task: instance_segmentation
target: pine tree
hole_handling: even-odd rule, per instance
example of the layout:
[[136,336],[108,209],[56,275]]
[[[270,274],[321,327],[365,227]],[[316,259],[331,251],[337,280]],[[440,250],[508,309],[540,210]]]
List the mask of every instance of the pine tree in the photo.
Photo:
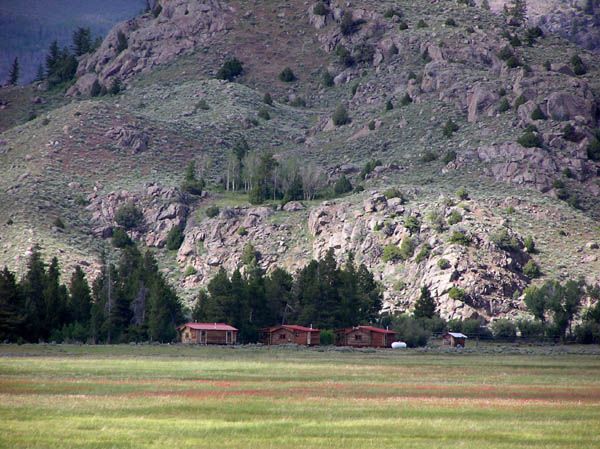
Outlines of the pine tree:
[[163,278],[158,277],[150,290],[149,305],[148,332],[151,340],[165,343],[172,341],[176,338],[176,327],[181,313],[177,310],[178,304],[178,300],[176,295],[172,288],[167,285]]
[[91,30],[88,28],[79,27],[73,33],[73,49],[75,56],[80,56],[84,54],[89,53],[92,49],[92,43]]
[[84,273],[80,266],[77,266],[71,277],[70,289],[70,316],[72,320],[81,324],[87,326],[90,320],[92,303],[91,298],[91,292]]
[[50,45],[49,52],[46,57],[46,73],[48,77],[54,73],[59,60],[60,55],[60,51],[58,43],[55,39]]
[[42,260],[39,245],[32,248],[27,267],[27,272],[22,283],[25,305],[25,331],[26,339],[30,341],[37,341],[48,336],[45,331],[46,315],[46,307],[44,295],[44,291],[46,283],[46,274],[45,265]]
[[24,320],[22,298],[14,274],[5,267],[0,273],[0,342],[5,340],[14,341],[22,334],[21,327]]
[[44,324],[46,335],[51,335],[53,331],[61,329],[68,322],[68,311],[67,307],[68,301],[68,293],[65,286],[60,284],[60,270],[58,260],[55,256],[51,262],[47,272],[45,285],[43,293],[46,310],[45,314],[46,318]]
[[8,81],[10,85],[16,85],[20,76],[20,67],[19,62],[17,57],[16,56],[13,62],[9,71],[9,79]]
[[434,300],[428,287],[424,285],[421,289],[419,299],[415,303],[415,308],[413,314],[414,318],[434,318],[436,310],[436,305]]
[[41,64],[39,64],[37,69],[35,81],[40,82],[38,81],[42,81],[45,77],[45,75],[43,67]]

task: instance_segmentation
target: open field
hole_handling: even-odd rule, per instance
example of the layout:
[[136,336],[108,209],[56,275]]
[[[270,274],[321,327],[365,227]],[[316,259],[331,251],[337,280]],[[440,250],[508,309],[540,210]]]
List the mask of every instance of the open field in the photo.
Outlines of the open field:
[[472,354],[376,351],[371,353],[293,350],[154,347],[0,346],[0,448],[294,448],[591,448],[600,446],[600,357],[592,354],[520,355]]

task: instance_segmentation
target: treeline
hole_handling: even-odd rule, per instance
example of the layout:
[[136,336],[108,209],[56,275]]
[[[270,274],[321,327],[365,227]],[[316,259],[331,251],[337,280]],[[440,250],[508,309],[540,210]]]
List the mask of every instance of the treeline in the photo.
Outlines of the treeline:
[[25,341],[29,342],[48,341],[73,341],[99,343],[122,343],[136,341],[149,341],[168,342],[176,339],[176,325],[184,321],[183,309],[175,292],[168,284],[158,269],[157,263],[150,251],[142,255],[135,245],[123,249],[118,265],[104,264],[101,274],[90,287],[80,266],[76,267],[67,286],[62,284],[59,263],[55,256],[48,266],[43,260],[39,248],[34,248],[28,262],[27,271],[21,280],[17,281],[15,274],[6,268],[0,273],[0,341]]
[[322,329],[333,329],[377,322],[382,304],[382,293],[372,274],[363,263],[357,266],[351,254],[342,266],[337,265],[331,249],[321,261],[313,260],[294,276],[279,267],[266,275],[257,263],[260,256],[249,244],[244,251],[244,266],[229,276],[222,268],[209,282],[206,290],[201,291],[192,311],[193,321],[208,322],[226,321],[240,330],[239,340],[243,342],[254,342],[258,340],[259,329],[283,323],[294,323]]

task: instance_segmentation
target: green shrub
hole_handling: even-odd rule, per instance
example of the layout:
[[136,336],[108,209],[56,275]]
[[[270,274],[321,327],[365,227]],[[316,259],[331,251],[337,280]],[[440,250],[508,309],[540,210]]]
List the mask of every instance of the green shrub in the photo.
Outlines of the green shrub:
[[335,53],[338,58],[339,62],[346,67],[350,67],[354,65],[355,62],[353,57],[350,51],[343,46],[341,45],[337,45]]
[[243,70],[243,65],[241,61],[234,57],[229,59],[224,62],[222,66],[217,73],[216,78],[224,80],[232,81],[238,76],[242,74]]
[[331,87],[334,86],[334,78],[329,71],[325,70],[323,73],[322,78],[322,82],[323,86],[327,87]]
[[121,82],[119,78],[114,78],[111,83],[110,87],[108,91],[111,95],[118,95],[122,90],[122,86]]
[[141,211],[137,208],[133,202],[128,202],[120,207],[115,214],[115,222],[120,226],[126,229],[132,229],[137,227],[141,225],[143,221],[143,215]]
[[517,326],[520,332],[522,337],[527,338],[540,338],[544,336],[545,331],[543,323],[539,321],[527,320],[517,320]]
[[197,274],[197,270],[193,267],[194,266],[188,265],[185,270],[184,273],[184,277],[188,277]]
[[399,198],[402,200],[401,203],[404,203],[404,196],[400,190],[396,187],[389,187],[391,188],[387,189],[383,192],[383,197],[384,195],[386,199],[390,200],[393,198]]
[[167,236],[166,246],[169,251],[178,250],[183,242],[184,238],[183,232],[179,226],[174,226],[169,232]]
[[122,31],[118,31],[117,34],[117,45],[116,49],[118,54],[122,52],[128,48],[128,40],[126,36]]
[[507,111],[511,108],[510,104],[507,98],[502,98],[498,106],[498,111],[501,113],[503,113]]
[[372,120],[368,123],[368,129],[372,131],[375,130],[376,126],[375,122],[376,121]]
[[511,252],[515,252],[520,250],[520,246],[519,242],[516,237],[512,236],[508,233],[507,229],[504,228],[494,233],[490,236],[490,240],[499,248],[505,251]]
[[54,221],[53,222],[53,226],[60,229],[64,229],[65,227],[65,225],[63,221],[60,217],[56,217]]
[[306,107],[306,101],[303,97],[297,96],[296,95],[290,103],[291,106],[296,107]]
[[459,130],[458,124],[454,123],[452,119],[449,119],[446,123],[443,128],[443,135],[448,138],[452,137],[452,136],[455,132]]
[[520,95],[520,96],[516,98],[514,106],[515,109],[518,109],[519,107],[527,102],[527,99],[522,95]]
[[402,21],[399,22],[398,26],[400,31],[403,31],[408,29],[409,27],[407,23],[408,22]]
[[342,175],[336,182],[334,185],[334,191],[336,195],[341,195],[352,191],[353,188],[352,185],[345,175]]
[[452,18],[448,18],[447,20],[446,18],[445,25],[447,26],[454,27],[458,26],[457,25],[456,21]]
[[506,45],[499,51],[497,55],[501,60],[506,61],[510,58],[514,56],[514,53],[512,48],[508,45]]
[[401,98],[400,102],[401,106],[406,106],[412,103],[413,101],[409,94],[408,93],[404,93],[406,94]]
[[344,36],[352,35],[357,29],[357,23],[353,20],[353,16],[352,11],[346,10],[343,14],[340,23],[340,30]]
[[205,211],[206,216],[210,218],[212,218],[216,217],[219,213],[220,212],[219,207],[215,205],[210,205]]
[[90,96],[92,97],[96,97],[100,96],[102,91],[102,87],[97,79],[93,81],[93,83],[90,90]]
[[263,99],[263,103],[268,104],[266,105],[272,106],[273,104],[273,100],[271,95],[268,91],[266,94],[265,92]]
[[420,19],[416,25],[417,29],[421,29],[429,27],[428,26],[428,24],[422,19]]
[[244,265],[251,265],[257,262],[260,258],[260,254],[251,243],[247,243],[243,249],[241,260]]
[[400,255],[402,260],[407,260],[411,258],[409,257],[412,257],[414,253],[415,245],[413,241],[410,237],[405,237],[402,241],[400,245]]
[[459,244],[464,246],[468,246],[471,242],[471,238],[462,231],[453,231],[449,239],[449,242],[453,244]]
[[460,200],[468,200],[469,198],[469,194],[465,187],[460,187],[456,192],[456,197]]
[[195,111],[200,110],[209,110],[210,108],[210,107],[205,99],[200,99],[195,105],[194,109]]
[[395,109],[393,103],[391,99],[389,99],[386,101],[385,110],[388,111]]
[[332,117],[333,123],[336,126],[342,126],[349,123],[350,121],[347,110],[344,106],[340,104],[336,109]]
[[534,120],[546,120],[547,117],[546,116],[542,111],[539,106],[536,106],[536,107],[531,114],[531,119]]
[[386,245],[383,250],[382,260],[387,263],[390,262],[394,262],[400,260],[402,260],[400,249],[397,245]]
[[408,216],[404,223],[404,227],[412,233],[416,233],[420,232],[421,224],[417,218],[413,216]]
[[294,73],[290,67],[285,67],[282,71],[278,76],[279,80],[285,82],[292,82],[296,80],[296,77]]
[[513,55],[505,61],[508,68],[512,68],[510,69],[516,68],[521,66],[522,64],[519,59],[515,56]]
[[124,229],[120,227],[114,229],[112,237],[112,245],[117,248],[124,248],[133,244],[133,242]]
[[383,163],[379,160],[371,160],[367,162],[363,168],[360,173],[360,178],[364,180],[368,174],[370,174],[375,168],[375,167],[383,165],[381,164]]
[[442,258],[438,260],[437,265],[441,270],[445,270],[449,268],[450,268],[451,264],[450,263],[447,259],[443,258]]
[[562,131],[562,135],[565,140],[572,142],[577,142],[578,140],[578,136],[575,127],[569,123],[567,124],[566,124]]
[[466,295],[465,291],[459,287],[453,286],[448,291],[448,295],[450,299],[454,300],[463,301]]
[[518,47],[522,46],[522,43],[517,34],[515,34],[510,36],[509,41],[510,45],[511,45],[514,47]]
[[271,119],[270,113],[266,107],[261,107],[256,115],[260,118],[267,121]]
[[183,192],[188,193],[192,195],[201,195],[204,188],[205,184],[203,179],[197,179],[196,175],[195,162],[191,161],[186,168],[184,175],[184,181],[182,182],[181,189]]
[[576,55],[572,56],[571,60],[570,61],[573,68],[574,73],[578,76],[583,75],[587,73],[587,69],[583,61],[580,56],[576,54]]
[[397,333],[397,337],[402,341],[406,343],[408,347],[414,348],[415,347],[426,346],[432,332],[424,327],[420,319],[416,319],[406,314],[402,315],[397,315],[392,318],[392,327]]
[[431,253],[431,247],[428,243],[424,243],[426,244],[423,244],[415,259],[416,263],[420,263],[428,259]]
[[438,159],[438,155],[434,151],[428,150],[426,151],[425,151],[421,157],[421,161],[425,163],[428,163],[434,161]]
[[319,1],[314,5],[313,10],[313,14],[320,16],[324,16],[328,14],[329,10],[325,3],[321,1]]
[[333,331],[331,330],[321,330],[320,333],[320,342],[319,342],[321,346],[330,346],[334,344],[335,342],[335,335]]
[[452,226],[462,221],[464,219],[463,218],[459,211],[455,210],[453,210],[450,214],[447,220],[448,224]]
[[512,341],[516,338],[516,332],[517,328],[513,322],[506,319],[498,319],[493,322],[491,326],[491,330],[494,338],[499,339],[505,340]]
[[246,236],[248,233],[247,229],[243,226],[240,226],[237,231],[237,234],[241,236]]
[[396,8],[390,7],[384,12],[384,17],[387,18],[399,17],[399,18],[403,16],[402,12]]
[[375,48],[370,44],[365,43],[361,43],[354,48],[353,54],[355,62],[362,64],[368,64],[372,63],[375,52]]
[[442,160],[445,165],[446,165],[456,160],[457,156],[457,153],[453,150],[449,150],[444,156]]
[[537,147],[541,148],[543,145],[543,141],[539,134],[533,132],[527,131],[522,136],[518,138],[517,142],[525,148],[530,148]]
[[536,251],[535,242],[532,236],[529,236],[525,238],[524,242],[524,246],[528,253],[530,254],[534,254],[538,251]]
[[589,159],[593,161],[600,162],[600,141],[597,137],[591,139],[591,141],[587,149],[587,155]]
[[531,259],[524,265],[523,269],[523,273],[528,277],[532,279],[537,278],[541,275],[541,271],[539,266]]

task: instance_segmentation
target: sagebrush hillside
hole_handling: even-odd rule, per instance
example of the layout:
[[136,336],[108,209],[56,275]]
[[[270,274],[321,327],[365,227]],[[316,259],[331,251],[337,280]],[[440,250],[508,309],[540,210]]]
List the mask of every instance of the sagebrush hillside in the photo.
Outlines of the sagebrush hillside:
[[[52,104],[35,119],[3,131],[0,143],[0,162],[4,175],[0,180],[0,262],[22,270],[27,249],[36,242],[70,266],[83,261],[91,275],[97,269],[102,250],[117,257],[109,238],[115,227],[114,214],[124,203],[135,202],[144,214],[144,224],[130,231],[132,237],[155,249],[165,271],[186,297],[192,298],[220,266],[234,270],[246,244],[251,243],[260,251],[264,269],[280,265],[295,270],[332,247],[341,262],[349,251],[376,272],[384,287],[387,309],[410,309],[422,284],[430,286],[445,317],[516,315],[522,307],[519,295],[534,278],[582,278],[599,283],[600,153],[598,111],[600,59],[559,37],[529,26],[508,26],[502,16],[455,1],[354,2],[350,8],[344,2],[309,3],[294,1],[260,3],[174,0],[112,30],[97,52],[83,57],[67,101],[39,90]],[[272,154],[279,168],[270,172],[275,193],[281,190],[284,173],[300,173],[306,195],[310,176],[320,195],[282,206],[281,198],[261,198],[263,205],[250,205],[246,191],[226,191],[239,142],[246,142],[246,154]],[[192,160],[209,188],[201,197],[179,192],[186,167]],[[214,79],[223,64],[234,57],[242,63],[243,72],[232,81]],[[122,93],[88,98],[95,84],[109,88],[116,78],[126,86]],[[178,251],[165,248],[168,232],[175,226],[183,226],[183,243]],[[350,191],[335,188],[343,175],[350,182]],[[12,101],[5,110],[17,114],[18,103]]]

